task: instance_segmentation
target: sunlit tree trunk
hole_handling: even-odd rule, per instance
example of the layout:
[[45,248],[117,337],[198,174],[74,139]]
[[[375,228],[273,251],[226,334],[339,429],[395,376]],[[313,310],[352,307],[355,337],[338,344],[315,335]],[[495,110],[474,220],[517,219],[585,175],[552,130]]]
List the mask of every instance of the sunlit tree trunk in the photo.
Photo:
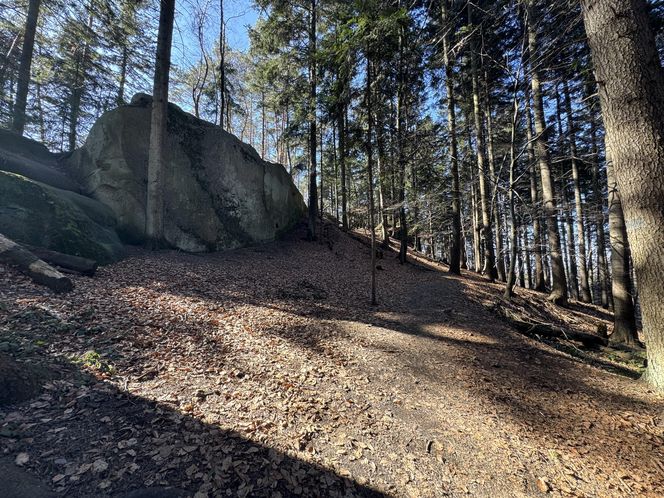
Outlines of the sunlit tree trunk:
[[165,147],[167,124],[169,81],[172,35],[174,22],[175,0],[161,0],[156,59],[154,78],[149,151],[146,211],[146,238],[151,248],[157,248],[163,244],[163,176],[165,160]]
[[648,15],[648,6],[644,0],[581,0],[583,16],[592,54],[606,133],[607,148],[610,152],[616,181],[620,193],[627,232],[637,280],[648,360],[645,378],[660,390],[664,389],[664,283],[664,273],[664,77]]

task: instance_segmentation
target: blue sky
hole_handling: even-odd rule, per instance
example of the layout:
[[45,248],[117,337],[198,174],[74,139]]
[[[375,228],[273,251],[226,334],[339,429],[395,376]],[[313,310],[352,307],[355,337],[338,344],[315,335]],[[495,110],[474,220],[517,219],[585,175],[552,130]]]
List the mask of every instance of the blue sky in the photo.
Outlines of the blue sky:
[[[200,52],[195,30],[194,14],[197,8],[205,7],[207,11],[207,17],[205,33],[206,47],[213,47],[219,37],[219,0],[177,0],[176,7],[176,19],[173,44],[173,61],[179,65],[186,65],[198,59]],[[226,34],[228,44],[234,49],[243,51],[249,49],[248,27],[254,24],[259,16],[251,0],[224,0],[224,11],[226,22]]]

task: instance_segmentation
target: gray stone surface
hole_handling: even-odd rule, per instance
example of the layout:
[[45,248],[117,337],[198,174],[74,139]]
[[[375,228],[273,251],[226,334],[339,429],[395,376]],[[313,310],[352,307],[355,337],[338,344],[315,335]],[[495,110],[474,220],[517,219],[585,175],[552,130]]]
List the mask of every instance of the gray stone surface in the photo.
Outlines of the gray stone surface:
[[114,229],[115,217],[112,211],[99,202],[70,191],[55,188],[17,174],[0,171],[0,233],[18,242],[93,259],[103,264],[118,260],[123,256],[124,248]]
[[[291,227],[303,217],[306,209],[302,197],[283,166],[263,161],[254,149],[218,127],[193,117],[173,105],[169,105],[166,163],[164,168],[165,238],[171,246],[189,252],[201,252],[227,249],[272,240]],[[126,242],[141,243],[144,239],[146,190],[151,104],[151,96],[140,94],[132,99],[132,104],[107,112],[95,123],[83,147],[63,160],[67,170],[83,187],[85,193],[110,207],[116,216],[120,235]]]
[[54,187],[80,193],[80,186],[63,172],[59,168],[57,156],[53,154],[42,144],[9,131],[0,129],[0,170],[19,174]]

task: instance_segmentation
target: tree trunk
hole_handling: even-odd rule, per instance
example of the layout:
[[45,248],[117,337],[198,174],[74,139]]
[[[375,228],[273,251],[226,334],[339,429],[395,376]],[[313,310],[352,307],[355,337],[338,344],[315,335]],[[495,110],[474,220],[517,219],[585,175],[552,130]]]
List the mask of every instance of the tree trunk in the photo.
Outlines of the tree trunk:
[[14,104],[12,128],[18,134],[23,135],[26,122],[26,108],[31,72],[35,36],[40,7],[41,0],[29,0],[28,10],[19,67],[16,96]]
[[[473,109],[476,139],[476,146],[478,174],[479,194],[479,202],[481,211],[482,229],[482,235],[484,246],[484,270],[488,279],[493,282],[497,277],[494,248],[492,225],[489,204],[489,193],[486,183],[487,179],[486,168],[484,131],[482,121],[482,114],[480,106],[477,60],[477,44],[474,36],[470,47],[471,60],[471,70],[473,101]],[[468,3],[468,15],[470,28],[472,33],[473,28],[472,19],[472,3]]]
[[448,137],[450,156],[450,164],[452,180],[452,241],[450,249],[449,273],[461,275],[461,211],[460,186],[456,121],[455,96],[452,64],[450,58],[450,47],[449,32],[452,27],[448,26],[449,18],[448,0],[443,0],[441,4],[443,29],[445,30],[443,37],[443,54],[445,70],[446,96],[448,123]]
[[[72,84],[70,99],[70,105],[69,126],[68,143],[69,151],[73,151],[76,147],[77,141],[78,122],[80,114],[81,103],[83,96],[86,80],[87,67],[90,49],[90,43],[86,39],[81,56],[77,59],[74,80]],[[93,27],[93,19],[92,8],[90,10],[87,27],[90,32]]]
[[[400,206],[399,211],[400,233],[400,241],[399,260],[401,264],[407,263],[407,250],[408,232],[405,208],[406,161],[404,148],[405,106],[404,42],[405,35],[403,26],[400,26],[398,40],[398,58],[397,81],[397,120],[396,124],[397,144],[397,160],[399,171],[398,199]],[[401,0],[397,3],[401,9]]]
[[531,214],[533,230],[533,249],[535,264],[535,273],[533,281],[533,290],[540,292],[544,292],[546,288],[543,260],[543,254],[542,233],[540,225],[539,192],[536,168],[536,158],[534,150],[534,140],[532,136],[532,119],[529,102],[526,106],[526,121],[527,149],[530,167],[529,169],[530,185]]
[[540,80],[539,69],[536,63],[536,57],[538,53],[537,34],[532,0],[526,3],[528,22],[528,42],[531,70],[531,80],[536,138],[536,150],[539,162],[544,208],[547,219],[547,228],[552,274],[552,288],[549,299],[556,304],[564,305],[567,301],[567,284],[562,256],[558,225],[554,186],[552,178],[547,140],[543,98]]
[[31,278],[35,283],[46,286],[58,293],[67,292],[73,290],[73,284],[71,280],[56,270],[40,259],[31,252],[23,248],[11,240],[0,234],[0,262],[15,266],[23,273]]
[[610,342],[614,344],[621,344],[636,345],[638,341],[634,304],[633,298],[631,294],[630,251],[620,195],[616,182],[610,155],[607,150],[608,205],[609,209],[609,231],[611,251],[612,291],[614,303],[614,325],[613,332],[610,337]]
[[588,280],[586,247],[584,233],[584,212],[581,194],[579,168],[579,164],[576,141],[576,128],[572,108],[569,86],[567,80],[563,78],[565,106],[568,123],[567,129],[570,151],[572,175],[574,187],[574,193],[576,212],[576,221],[578,238],[578,255],[579,259],[578,268],[578,275],[581,292],[580,296],[583,302],[590,303],[591,299],[590,289]]
[[316,162],[317,140],[317,121],[316,114],[317,84],[316,79],[317,75],[316,62],[315,58],[317,49],[316,30],[317,23],[316,6],[316,0],[311,0],[310,3],[309,47],[309,129],[309,186],[308,219],[308,235],[311,241],[316,239],[317,197]]
[[372,143],[373,125],[372,90],[373,65],[368,57],[367,59],[366,76],[366,94],[367,116],[367,132],[366,143],[368,192],[369,202],[369,226],[371,242],[371,304],[376,306],[376,246],[375,223],[374,191],[373,186],[373,147]]
[[650,26],[647,3],[643,0],[582,0],[583,16],[593,59],[606,132],[607,148],[611,154],[616,182],[619,189],[638,287],[648,360],[645,378],[660,390],[664,389],[664,284],[664,185],[664,75],[656,49],[655,38]]
[[519,114],[518,93],[518,82],[515,84],[513,106],[513,113],[511,125],[510,146],[509,194],[508,192],[510,219],[510,258],[509,267],[504,294],[505,299],[511,299],[516,277],[516,264],[518,244],[518,237],[514,198],[516,154],[516,133]]
[[165,163],[165,143],[167,127],[167,119],[171,44],[174,20],[175,0],[161,0],[161,4],[154,79],[149,151],[146,211],[146,238],[150,246],[155,249],[163,244],[163,175]]
[[345,109],[345,104],[342,102],[338,117],[339,141],[339,158],[341,190],[341,201],[342,225],[344,229],[348,229],[347,197],[346,153],[346,148]]
[[45,262],[67,270],[87,276],[93,276],[98,266],[97,262],[90,259],[41,248],[28,245],[22,245],[30,252]]

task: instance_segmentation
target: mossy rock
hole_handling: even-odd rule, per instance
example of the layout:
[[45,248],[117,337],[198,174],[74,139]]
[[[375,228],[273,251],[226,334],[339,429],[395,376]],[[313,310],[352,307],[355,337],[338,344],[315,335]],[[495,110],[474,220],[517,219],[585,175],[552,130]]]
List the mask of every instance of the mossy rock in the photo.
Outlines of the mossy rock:
[[19,175],[0,171],[0,233],[18,242],[46,248],[64,253],[94,259],[103,265],[120,259],[123,254],[123,247],[113,227],[114,217],[111,211],[98,202],[75,193],[48,186]]

